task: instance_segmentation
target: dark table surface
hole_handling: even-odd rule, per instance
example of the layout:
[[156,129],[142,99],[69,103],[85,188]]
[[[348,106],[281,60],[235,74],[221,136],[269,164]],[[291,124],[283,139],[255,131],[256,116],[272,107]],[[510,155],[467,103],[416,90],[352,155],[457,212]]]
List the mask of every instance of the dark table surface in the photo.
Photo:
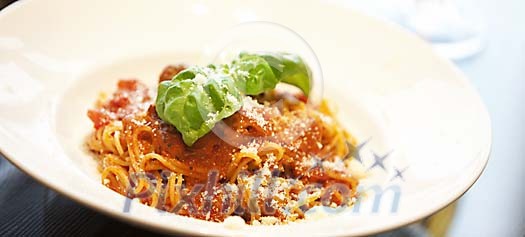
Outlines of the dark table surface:
[[153,233],[118,221],[112,218],[103,215],[78,204],[59,194],[43,186],[19,170],[1,156],[0,158],[0,236],[91,236],[98,235],[125,236],[138,236],[153,235]]

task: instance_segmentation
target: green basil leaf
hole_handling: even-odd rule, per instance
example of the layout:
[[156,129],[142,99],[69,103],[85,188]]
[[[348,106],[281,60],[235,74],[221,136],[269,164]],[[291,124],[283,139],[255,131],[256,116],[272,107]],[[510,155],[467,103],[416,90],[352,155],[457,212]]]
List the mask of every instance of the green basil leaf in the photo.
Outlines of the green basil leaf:
[[156,101],[156,111],[161,119],[175,126],[181,134],[186,145],[191,146],[201,137],[210,132],[215,124],[225,118],[230,116],[241,108],[242,97],[240,91],[238,90],[232,77],[223,73],[217,73],[211,68],[192,67],[183,71],[178,74],[170,81],[163,81],[158,88],[158,93]]
[[271,67],[264,58],[260,57],[256,55],[251,55],[245,54],[240,56],[237,60],[233,61],[230,69],[230,73],[234,78],[236,82],[239,89],[244,93],[248,95],[257,95],[262,93],[269,89],[273,89],[279,81],[274,74]]
[[156,112],[162,120],[175,126],[181,134],[186,145],[191,146],[201,137],[210,132],[215,124],[225,118],[230,116],[241,108],[242,95],[257,95],[274,88],[280,81],[299,87],[307,96],[310,90],[310,71],[301,58],[295,55],[284,53],[263,53],[251,54],[243,53],[234,61],[230,64],[222,65],[209,65],[205,67],[195,66],[182,71],[173,77],[172,81],[164,81],[159,84],[156,102]]
[[311,80],[310,82],[311,75],[310,70],[308,67],[300,57],[296,55],[287,53],[278,53],[264,52],[262,53],[253,54],[247,53],[241,53],[240,58],[241,59],[249,57],[256,57],[263,58],[270,67],[278,82],[286,83],[297,87],[302,90],[305,95],[308,96],[310,92],[311,88]]

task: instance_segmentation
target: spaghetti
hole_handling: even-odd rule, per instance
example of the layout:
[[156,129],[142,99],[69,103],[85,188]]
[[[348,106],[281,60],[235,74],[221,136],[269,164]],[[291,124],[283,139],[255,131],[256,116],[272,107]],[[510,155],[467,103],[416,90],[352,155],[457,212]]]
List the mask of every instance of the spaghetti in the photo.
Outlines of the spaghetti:
[[[241,109],[223,121],[222,126],[217,126],[190,147],[184,144],[180,133],[171,125],[160,119],[156,112],[151,90],[136,80],[121,80],[115,93],[110,97],[101,96],[93,109],[88,111],[89,118],[93,121],[95,130],[87,141],[87,145],[99,162],[102,183],[114,191],[132,198],[138,198],[144,204],[178,214],[206,220],[220,222],[231,216],[240,216],[248,223],[282,224],[304,218],[307,210],[318,205],[334,206],[351,205],[357,194],[358,179],[350,174],[348,167],[353,146],[357,142],[338,124],[326,101],[314,109],[306,105],[304,96],[274,90],[256,97],[246,97]],[[172,77],[185,68],[180,66],[169,66],[162,72],[160,80]]]

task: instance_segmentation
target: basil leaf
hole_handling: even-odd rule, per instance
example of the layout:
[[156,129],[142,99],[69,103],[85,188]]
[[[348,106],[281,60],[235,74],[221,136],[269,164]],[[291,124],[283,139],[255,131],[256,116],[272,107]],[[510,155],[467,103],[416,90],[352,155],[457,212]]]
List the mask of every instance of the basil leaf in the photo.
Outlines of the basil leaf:
[[257,95],[262,93],[269,89],[273,89],[279,81],[274,74],[271,67],[265,59],[259,56],[255,55],[242,54],[237,60],[233,61],[230,69],[230,73],[236,81],[238,88],[244,93],[248,95]]
[[310,90],[310,71],[300,57],[285,53],[261,53],[253,54],[243,53],[230,64],[222,65],[210,65],[206,67],[195,66],[182,71],[173,77],[172,81],[164,81],[159,84],[156,102],[156,112],[162,120],[175,126],[181,134],[186,145],[191,146],[201,137],[210,132],[215,124],[225,118],[230,116],[241,108],[242,95],[257,95],[274,88],[280,81],[299,87],[307,96]]
[[[246,53],[241,53],[240,58],[241,62],[245,58],[258,57],[264,59],[271,69],[278,82],[286,83],[297,87],[302,90],[305,95],[308,96],[310,92],[311,88],[311,82],[310,80],[311,76],[310,70],[303,60],[299,56],[287,53],[276,53],[265,52],[261,53],[254,54]],[[276,87],[275,86],[271,87],[272,88]]]
[[183,71],[178,74],[170,81],[164,81],[159,84],[156,102],[156,109],[157,113],[161,119],[175,126],[181,134],[186,145],[191,146],[201,137],[208,133],[218,121],[230,116],[241,108],[241,93],[237,88],[232,77],[227,74],[221,73],[217,73],[211,68],[192,67]]

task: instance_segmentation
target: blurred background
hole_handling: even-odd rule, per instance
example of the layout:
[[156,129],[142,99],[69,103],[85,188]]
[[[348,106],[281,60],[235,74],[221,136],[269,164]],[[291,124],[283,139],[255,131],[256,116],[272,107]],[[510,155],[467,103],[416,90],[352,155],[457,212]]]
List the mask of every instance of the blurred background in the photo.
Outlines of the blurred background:
[[[423,221],[379,236],[525,236],[525,171],[525,119],[525,14],[525,1],[519,0],[368,0],[330,0],[329,2],[347,8],[359,9],[367,14],[398,24],[429,42],[438,53],[451,60],[465,73],[479,92],[491,115],[493,130],[493,142],[491,158],[485,171],[476,184],[458,201],[436,214]],[[118,221],[95,212],[77,204],[40,185],[18,170],[0,155],[0,236],[69,235],[91,236],[101,234],[116,236],[147,236],[156,234]],[[0,0],[0,9],[10,5],[14,0]]]

